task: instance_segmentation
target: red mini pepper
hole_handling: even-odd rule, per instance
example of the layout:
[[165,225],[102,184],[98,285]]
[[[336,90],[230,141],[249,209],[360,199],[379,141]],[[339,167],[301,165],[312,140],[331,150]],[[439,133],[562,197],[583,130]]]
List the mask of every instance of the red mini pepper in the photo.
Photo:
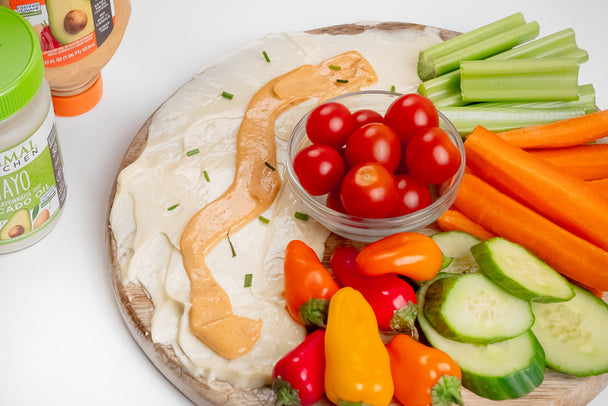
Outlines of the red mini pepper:
[[324,386],[325,358],[325,330],[317,329],[310,334],[296,347],[277,362],[273,370],[273,389],[277,396],[275,406],[292,405],[298,405],[307,406],[312,405],[321,399],[325,393]]
[[372,277],[361,274],[356,268],[356,258],[358,254],[358,250],[354,248],[345,246],[339,246],[333,252],[330,259],[330,265],[334,275],[341,285],[351,287],[359,291],[370,304],[376,316],[380,330],[415,331],[413,327],[416,317],[416,305],[417,301],[415,292],[411,285],[394,274],[389,274]]
[[[326,318],[329,299],[339,290],[339,286],[330,273],[323,265],[314,250],[305,243],[299,240],[293,240],[288,243],[285,251],[284,272],[284,293],[287,309],[292,318],[300,324],[308,326],[322,325],[325,323],[321,319]],[[302,318],[303,308],[311,310],[312,315],[306,315]]]
[[452,358],[442,351],[425,345],[404,334],[400,334],[393,337],[391,341],[386,345],[390,359],[390,363],[395,389],[394,396],[405,406],[439,406],[464,405],[461,394],[461,369]]
[[390,235],[372,243],[363,248],[357,257],[356,264],[360,272],[368,276],[376,276],[391,273],[401,274],[416,281],[424,281],[432,279],[439,271],[443,262],[443,255],[437,243],[430,237],[421,233],[413,232],[401,232]]

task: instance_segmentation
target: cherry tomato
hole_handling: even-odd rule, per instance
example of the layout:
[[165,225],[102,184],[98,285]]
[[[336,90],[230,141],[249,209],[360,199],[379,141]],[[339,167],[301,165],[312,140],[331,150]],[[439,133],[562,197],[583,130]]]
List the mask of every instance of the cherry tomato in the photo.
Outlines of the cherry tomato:
[[390,126],[395,132],[399,138],[403,147],[407,145],[409,141],[416,133],[422,129],[430,127],[437,127],[439,124],[438,112],[433,103],[428,98],[414,93],[401,96],[390,105],[384,117],[384,123]]
[[348,166],[353,167],[359,163],[372,162],[377,163],[385,167],[389,172],[393,173],[399,164],[401,157],[401,145],[397,136],[393,130],[387,125],[380,123],[370,123],[354,131],[347,141],[345,153]]
[[372,123],[383,123],[383,116],[375,110],[367,109],[362,109],[354,112],[352,114],[354,121],[354,128],[355,130],[367,124]]
[[382,218],[387,216],[395,205],[398,195],[398,193],[393,174],[380,165],[368,162],[357,165],[347,172],[342,182],[340,193],[340,198],[347,213],[356,216],[371,218]]
[[354,119],[349,109],[345,106],[336,102],[328,102],[320,105],[312,111],[306,123],[306,131],[309,138],[314,144],[325,144],[335,148],[339,148],[344,145],[354,128]]
[[346,214],[346,211],[340,199],[340,187],[337,187],[337,188],[333,190],[327,195],[326,200],[326,206],[331,209]]
[[339,186],[345,171],[344,163],[341,156],[335,149],[329,146],[321,144],[313,144],[299,151],[294,160],[293,165],[294,171],[303,188],[312,195],[317,196],[324,195]]
[[422,131],[415,135],[410,141],[405,152],[405,158],[407,166],[411,175],[423,182],[429,184],[439,184],[449,179],[458,171],[461,161],[460,153],[456,146],[452,143],[449,137],[445,131],[437,127],[433,127]]
[[396,203],[390,214],[390,217],[396,217],[412,213],[426,207],[431,204],[431,197],[426,184],[407,174],[400,174],[395,176],[395,180],[399,195]]

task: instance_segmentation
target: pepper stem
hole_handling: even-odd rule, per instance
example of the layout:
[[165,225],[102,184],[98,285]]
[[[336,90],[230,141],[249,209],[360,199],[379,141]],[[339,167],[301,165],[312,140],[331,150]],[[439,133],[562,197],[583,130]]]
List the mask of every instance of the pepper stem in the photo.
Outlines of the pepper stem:
[[319,327],[324,328],[326,327],[327,317],[329,306],[329,300],[316,298],[313,297],[302,305],[299,310],[302,319],[304,323],[307,327]]
[[276,395],[275,406],[300,406],[301,402],[299,396],[298,391],[292,387],[290,383],[284,380],[280,377],[279,377],[273,381],[272,388]]
[[432,406],[450,406],[453,404],[463,406],[464,404],[461,393],[461,381],[458,377],[446,375],[442,375],[436,384],[431,389]]
[[354,402],[350,401],[339,400],[337,404],[337,406],[373,406],[361,401]]
[[392,330],[399,332],[409,333],[409,335],[415,339],[419,338],[415,325],[417,314],[417,305],[413,301],[409,301],[406,305],[395,311],[390,321],[390,326]]

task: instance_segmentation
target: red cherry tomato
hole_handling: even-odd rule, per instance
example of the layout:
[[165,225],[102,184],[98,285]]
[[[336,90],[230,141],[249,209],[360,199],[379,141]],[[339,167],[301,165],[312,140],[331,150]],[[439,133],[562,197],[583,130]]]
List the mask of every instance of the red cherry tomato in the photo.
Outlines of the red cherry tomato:
[[390,105],[384,117],[384,123],[390,126],[395,132],[399,138],[403,147],[405,147],[409,141],[416,133],[422,129],[432,127],[437,127],[439,124],[438,112],[433,103],[428,98],[414,93],[401,96]]
[[355,130],[367,124],[372,123],[383,123],[383,116],[375,110],[367,109],[362,109],[354,112],[352,114],[354,121],[354,128]]
[[410,175],[404,174],[395,175],[395,180],[399,195],[396,203],[390,214],[390,217],[396,217],[412,213],[430,205],[431,203],[431,197],[428,189],[426,185]]
[[371,218],[382,218],[387,216],[395,205],[398,195],[398,193],[393,174],[380,165],[373,163],[363,163],[352,168],[345,176],[342,182],[340,193],[340,197],[343,205],[347,213],[356,216]]
[[405,158],[407,166],[411,175],[423,182],[429,184],[439,184],[448,180],[458,171],[461,161],[461,157],[458,148],[454,145],[445,131],[437,127],[433,127],[422,131],[415,135],[410,141],[405,152]]
[[370,123],[356,130],[348,139],[345,152],[346,157],[346,161],[351,168],[358,164],[368,162],[372,162],[377,163],[385,167],[389,172],[393,173],[399,164],[401,157],[401,146],[398,138],[394,131],[387,125],[380,123]]
[[346,214],[346,211],[340,199],[340,187],[338,187],[330,192],[327,196],[326,199],[326,206],[331,209]]
[[341,156],[336,150],[329,146],[321,144],[313,144],[299,151],[294,160],[293,165],[294,171],[303,188],[310,194],[315,196],[324,195],[339,186],[345,171],[344,163]]
[[320,105],[312,111],[306,123],[306,131],[309,138],[314,144],[325,144],[333,147],[337,149],[344,145],[354,128],[354,119],[349,109],[345,106],[336,102],[328,102]]

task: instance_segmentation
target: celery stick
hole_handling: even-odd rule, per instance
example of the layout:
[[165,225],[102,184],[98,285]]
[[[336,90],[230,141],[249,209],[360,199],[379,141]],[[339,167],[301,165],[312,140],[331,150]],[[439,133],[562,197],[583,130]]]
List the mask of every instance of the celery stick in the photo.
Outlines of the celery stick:
[[517,45],[535,38],[539,32],[538,23],[534,22],[526,24],[521,13],[517,13],[463,34],[423,50],[419,54],[417,70],[420,79],[424,81],[458,68],[459,60],[483,59],[495,54],[512,48]]
[[471,133],[477,125],[481,125],[490,130],[495,132],[499,132],[533,125],[544,124],[569,118],[580,116],[585,114],[584,109],[578,108],[561,108],[555,109],[537,108],[480,107],[477,105],[467,105],[469,106],[446,107],[439,109],[454,125],[460,134],[464,136]]
[[[519,46],[510,50],[500,53],[486,59],[488,60],[503,59],[534,58],[561,57],[571,58],[582,64],[588,60],[588,55],[587,51],[579,48],[576,43],[574,31],[570,28],[568,28]],[[456,106],[469,104],[462,100],[460,88],[460,75],[459,71],[453,71],[421,83],[418,88],[418,92],[431,100],[438,106]]]
[[464,101],[472,102],[477,101],[520,101],[543,100],[578,100],[578,78],[579,66],[577,62],[571,59],[543,58],[541,59],[486,60],[470,61],[462,61],[460,65],[461,87],[462,97]]
[[543,108],[547,109],[558,108],[567,108],[571,107],[583,109],[586,115],[597,110],[594,86],[591,84],[579,85],[578,96],[578,100],[566,101],[560,100],[550,101],[512,102],[508,101],[496,102],[485,102],[470,104],[471,107],[479,107],[524,108]]
[[491,57],[491,59],[498,59],[502,60],[509,59],[540,58],[549,58],[566,57],[574,59],[581,63],[588,61],[588,55],[587,51],[579,48],[576,43],[575,34],[573,29],[567,28],[536,40],[532,41]]
[[461,96],[460,81],[460,70],[454,70],[432,79],[420,83],[417,89],[418,93],[430,99],[437,107],[446,106],[458,106],[468,104],[468,102],[463,101]]

